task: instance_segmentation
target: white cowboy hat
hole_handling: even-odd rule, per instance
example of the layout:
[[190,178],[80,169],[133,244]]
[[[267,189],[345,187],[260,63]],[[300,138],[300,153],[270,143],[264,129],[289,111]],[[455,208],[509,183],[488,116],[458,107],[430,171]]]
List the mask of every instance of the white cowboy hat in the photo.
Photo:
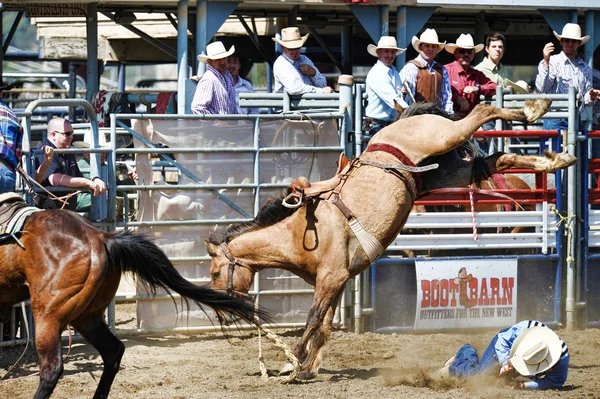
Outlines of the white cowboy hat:
[[475,53],[479,52],[484,48],[484,44],[474,45],[473,37],[469,34],[461,34],[455,43],[449,43],[445,45],[445,50],[452,54],[453,54],[457,48],[468,49],[473,49]]
[[511,348],[510,355],[510,362],[516,371],[523,376],[533,376],[544,372],[556,364],[560,359],[562,352],[562,346],[560,338],[550,329],[546,327],[538,326],[523,331],[515,340]]
[[216,60],[220,59],[225,58],[231,55],[235,52],[235,46],[232,45],[228,52],[225,48],[224,44],[220,41],[216,41],[211,43],[206,46],[206,54],[201,54],[197,56],[198,60],[205,63],[209,60]]
[[[87,129],[84,135],[83,141],[76,141],[72,142],[71,147],[87,148],[91,148],[92,140],[92,131]],[[105,148],[108,147],[106,139],[106,134],[99,132],[98,137],[98,143],[101,148]]]
[[591,37],[588,35],[581,37],[581,29],[579,25],[574,23],[567,23],[563,28],[561,36],[555,30],[553,32],[555,36],[559,41],[564,38],[568,39],[579,40],[581,45],[585,44]]
[[438,46],[438,52],[443,49],[446,42],[439,42],[438,35],[435,29],[426,29],[419,37],[413,36],[411,41],[414,49],[418,52],[420,52],[419,47],[420,43],[434,44]]
[[506,88],[510,87],[513,89],[513,93],[516,94],[526,94],[530,93],[530,89],[528,84],[524,81],[523,80],[519,80],[516,82],[514,82],[509,79],[504,79],[503,83]]
[[371,44],[368,45],[367,48],[368,53],[375,57],[378,57],[377,52],[378,49],[396,49],[396,56],[402,53],[407,49],[404,49],[397,47],[397,42],[395,37],[391,36],[382,36],[379,40],[377,45]]
[[289,27],[287,28],[283,28],[281,32],[281,39],[274,37],[272,40],[289,49],[296,49],[300,48],[304,45],[310,34],[308,32],[305,36],[301,36],[298,27]]

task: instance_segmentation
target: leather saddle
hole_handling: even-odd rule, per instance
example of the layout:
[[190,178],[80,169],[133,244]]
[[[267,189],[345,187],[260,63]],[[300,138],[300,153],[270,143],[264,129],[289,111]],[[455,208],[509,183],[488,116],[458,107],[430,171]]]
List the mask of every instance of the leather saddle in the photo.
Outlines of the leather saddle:
[[39,209],[29,206],[22,197],[21,195],[14,193],[4,193],[0,195],[0,238],[7,234],[12,234],[18,221],[27,214],[27,215],[34,211],[40,210]]
[[355,163],[355,159],[351,162],[343,152],[342,152],[338,158],[336,174],[333,178],[327,180],[311,183],[306,177],[302,176],[294,179],[287,189],[287,194],[297,193],[303,195],[308,198],[318,197],[324,199],[328,199],[335,189],[344,181],[349,169]]

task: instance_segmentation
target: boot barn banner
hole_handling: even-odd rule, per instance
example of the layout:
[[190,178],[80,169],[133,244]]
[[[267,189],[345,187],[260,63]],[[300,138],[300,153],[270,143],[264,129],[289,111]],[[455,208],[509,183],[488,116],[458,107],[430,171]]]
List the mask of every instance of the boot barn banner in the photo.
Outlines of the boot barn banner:
[[517,299],[517,258],[498,258],[494,259],[461,259],[419,260],[415,261],[417,282],[417,304],[415,322],[415,330],[440,330],[485,327],[505,327],[516,323]]

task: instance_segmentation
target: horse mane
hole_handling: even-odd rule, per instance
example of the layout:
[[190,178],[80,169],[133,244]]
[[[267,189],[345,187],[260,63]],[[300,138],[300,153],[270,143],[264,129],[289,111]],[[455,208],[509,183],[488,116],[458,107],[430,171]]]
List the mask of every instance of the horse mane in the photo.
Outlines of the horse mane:
[[285,219],[295,213],[298,208],[288,208],[283,205],[283,195],[270,197],[267,201],[261,208],[256,216],[253,220],[230,226],[227,230],[224,237],[223,242],[228,243],[234,238],[244,233],[264,228],[275,224]]

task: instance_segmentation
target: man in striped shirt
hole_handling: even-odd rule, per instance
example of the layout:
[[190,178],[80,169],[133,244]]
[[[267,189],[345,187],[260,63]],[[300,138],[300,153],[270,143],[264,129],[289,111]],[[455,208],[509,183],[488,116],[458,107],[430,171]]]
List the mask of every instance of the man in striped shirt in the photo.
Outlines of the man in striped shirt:
[[[581,29],[578,24],[568,23],[563,28],[561,36],[553,30],[555,37],[560,41],[562,50],[559,54],[551,55],[555,49],[554,45],[551,41],[545,45],[543,51],[543,59],[538,66],[538,72],[535,83],[537,91],[548,94],[567,94],[570,86],[576,87],[580,96],[583,98],[582,107],[593,104],[600,96],[600,90],[592,88],[592,71],[590,67],[577,53],[578,48],[589,40],[589,36],[581,36]],[[546,119],[544,123],[544,129],[553,130],[567,130],[568,124],[567,119]]]
[[197,114],[235,114],[240,113],[236,101],[236,92],[234,88],[233,79],[231,74],[228,69],[227,57],[235,52],[235,47],[233,46],[227,51],[222,42],[217,41],[207,45],[205,54],[198,55],[198,60],[207,64],[207,68],[206,72],[198,82],[191,106],[192,113]]
[[558,388],[564,385],[567,379],[570,357],[568,347],[565,342],[542,322],[535,320],[525,320],[501,331],[495,336],[480,359],[477,352],[473,346],[466,344],[460,348],[456,355],[448,360],[442,369],[438,370],[435,377],[440,378],[447,376],[466,378],[479,374],[488,374],[497,372],[499,376],[507,376],[514,375],[526,377],[531,381],[521,382],[514,382],[514,388],[536,390],[534,389]]
[[[23,130],[18,119],[14,113],[7,105],[0,101],[0,193],[11,192],[15,190],[15,185],[16,177],[15,170],[20,161],[22,150],[22,146]],[[0,87],[0,96],[3,91],[12,89],[12,85],[1,84]]]

